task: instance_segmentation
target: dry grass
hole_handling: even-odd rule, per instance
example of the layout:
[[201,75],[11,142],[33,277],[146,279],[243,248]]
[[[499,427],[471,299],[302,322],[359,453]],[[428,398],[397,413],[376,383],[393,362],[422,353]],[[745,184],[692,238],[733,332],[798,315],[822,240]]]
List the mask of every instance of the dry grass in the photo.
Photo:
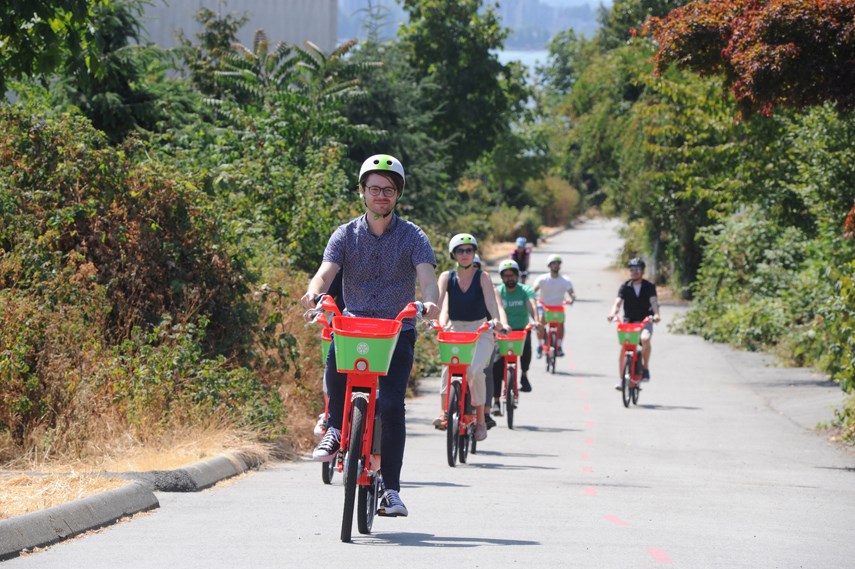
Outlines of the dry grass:
[[85,459],[18,462],[7,466],[0,474],[0,520],[56,506],[120,487],[128,483],[127,480],[100,475],[104,473],[178,469],[229,452],[239,452],[262,461],[269,459],[275,452],[274,446],[260,444],[244,433],[212,427],[198,427],[164,435],[155,443],[144,444],[129,438],[123,438],[102,444],[106,450],[103,454]]
[[91,474],[73,473],[66,475],[49,475],[39,476],[6,473],[0,476],[0,520],[37,511],[118,488],[128,484],[128,480],[103,477]]

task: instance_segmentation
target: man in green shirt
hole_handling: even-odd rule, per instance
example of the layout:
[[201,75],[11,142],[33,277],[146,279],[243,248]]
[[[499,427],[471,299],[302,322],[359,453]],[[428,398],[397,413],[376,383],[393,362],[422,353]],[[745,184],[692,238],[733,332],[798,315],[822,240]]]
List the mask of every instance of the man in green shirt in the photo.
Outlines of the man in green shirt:
[[[519,283],[520,269],[516,261],[508,260],[500,263],[498,271],[503,283],[497,287],[511,329],[516,331],[525,329],[530,321],[537,322],[537,316],[535,300],[536,295],[532,288],[524,284]],[[526,336],[523,353],[521,360],[521,391],[529,393],[532,389],[527,374],[532,356],[531,347],[531,331]],[[500,357],[494,364],[493,370],[494,394],[493,414],[497,415],[501,413],[500,397],[504,371],[504,360]]]

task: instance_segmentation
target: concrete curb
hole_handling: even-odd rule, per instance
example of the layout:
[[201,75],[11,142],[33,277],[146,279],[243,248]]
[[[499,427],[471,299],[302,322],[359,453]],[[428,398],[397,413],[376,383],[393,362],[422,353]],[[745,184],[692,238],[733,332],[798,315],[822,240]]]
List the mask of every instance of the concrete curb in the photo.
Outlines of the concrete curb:
[[124,473],[103,473],[104,476],[126,478],[132,482],[123,487],[62,505],[0,521],[0,561],[15,557],[26,551],[56,543],[88,531],[110,525],[127,516],[160,507],[154,491],[171,492],[191,492],[206,489],[223,480],[240,474],[260,465],[261,460],[237,453],[228,453],[177,470]]
[[18,556],[21,552],[38,547],[44,547],[88,531],[109,525],[129,515],[159,507],[159,502],[149,487],[138,482],[132,482],[124,487],[44,510],[0,521],[0,561]]

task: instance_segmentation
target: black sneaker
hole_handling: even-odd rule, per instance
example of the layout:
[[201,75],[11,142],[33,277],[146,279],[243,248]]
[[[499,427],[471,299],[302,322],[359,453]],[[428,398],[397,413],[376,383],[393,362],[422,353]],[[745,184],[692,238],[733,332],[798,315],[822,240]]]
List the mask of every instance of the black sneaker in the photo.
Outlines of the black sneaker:
[[650,381],[650,374],[648,369],[643,369],[642,374],[642,381],[646,382]]
[[404,517],[408,516],[408,511],[401,499],[397,491],[393,490],[387,490],[382,497],[377,514],[381,516],[392,517]]
[[564,357],[565,355],[563,348],[559,347],[557,351],[557,357]]
[[488,414],[485,414],[485,420],[486,426],[488,430],[496,426],[497,424],[495,420]]
[[532,388],[530,383],[526,375],[524,373],[521,377],[521,382],[520,391],[525,392],[531,392]]
[[332,461],[340,447],[340,431],[334,427],[329,425],[324,436],[313,451],[313,460],[324,462]]

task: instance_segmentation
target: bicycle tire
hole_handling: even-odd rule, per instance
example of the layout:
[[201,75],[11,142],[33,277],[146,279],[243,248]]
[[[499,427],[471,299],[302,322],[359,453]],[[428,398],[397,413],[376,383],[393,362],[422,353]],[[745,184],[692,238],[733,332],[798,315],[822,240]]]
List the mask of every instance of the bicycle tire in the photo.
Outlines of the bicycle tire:
[[474,428],[473,426],[473,431],[470,436],[471,445],[470,446],[470,451],[468,451],[472,454],[476,454],[477,452],[477,441],[474,435]]
[[458,383],[452,382],[450,387],[451,391],[448,400],[448,407],[446,410],[447,426],[446,424],[447,444],[447,462],[450,467],[455,467],[457,462],[459,440],[458,435],[460,418],[459,391],[460,388]]
[[622,399],[624,407],[629,407],[631,396],[632,357],[631,354],[626,354],[624,362],[621,380],[621,385]]
[[551,363],[551,373],[555,374],[557,365],[557,335],[554,331],[550,335],[550,341]]
[[632,388],[631,399],[633,404],[636,406],[639,398],[640,389],[637,385]]
[[331,484],[333,479],[336,468],[336,460],[332,460],[321,463],[322,471],[322,479],[323,483],[327,485]]
[[458,457],[461,464],[465,464],[468,458],[470,441],[475,442],[474,435],[474,424],[468,424],[463,433],[459,435],[458,450]]
[[506,413],[508,428],[513,429],[514,412],[516,404],[514,387],[515,383],[515,371],[512,367],[508,367],[506,375]]
[[357,526],[360,534],[370,534],[373,526],[373,522],[378,508],[378,503],[383,486],[382,481],[382,476],[378,473],[371,477],[369,486],[359,486],[358,490],[357,509]]
[[344,486],[345,496],[341,530],[341,542],[351,542],[353,516],[356,498],[356,491],[360,470],[359,470],[362,451],[362,439],[367,401],[361,397],[357,397],[352,402],[352,412],[349,448],[345,456],[344,471]]

